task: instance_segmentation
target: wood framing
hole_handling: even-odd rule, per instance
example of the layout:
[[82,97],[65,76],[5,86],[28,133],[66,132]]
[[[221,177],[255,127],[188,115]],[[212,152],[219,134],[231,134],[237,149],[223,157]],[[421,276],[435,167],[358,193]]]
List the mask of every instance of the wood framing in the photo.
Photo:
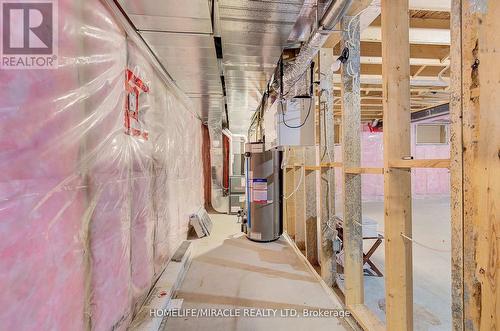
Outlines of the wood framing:
[[[317,219],[316,183],[316,175],[315,171],[305,170],[305,243],[306,257],[312,265],[318,265],[318,242]],[[305,162],[315,162],[315,153],[316,151],[314,146],[305,147]]]
[[473,167],[475,202],[475,210],[473,223],[476,227],[477,238],[476,253],[476,274],[481,287],[479,330],[494,330],[500,328],[500,222],[498,205],[500,201],[500,99],[499,91],[500,71],[498,64],[500,57],[500,2],[491,0],[483,4],[484,8],[476,8],[480,15],[479,26],[479,67],[480,93],[479,97],[480,109],[477,119],[479,133],[477,143],[477,157]]
[[358,322],[363,328],[364,330],[371,331],[382,331],[386,330],[385,324],[379,320],[377,316],[364,304],[359,304],[355,305],[348,306],[350,311]]
[[[299,233],[296,240],[311,263],[316,253],[320,262],[322,278],[331,286],[332,273],[325,267],[334,257],[330,241],[325,241],[323,235],[329,216],[334,214],[325,203],[335,196],[325,183],[326,173],[342,168],[345,239],[345,303],[365,330],[413,330],[413,304],[411,168],[451,169],[451,218],[452,330],[497,330],[500,326],[500,226],[497,208],[500,195],[500,99],[498,91],[500,84],[500,33],[500,2],[491,0],[452,0],[451,19],[425,19],[413,17],[415,10],[409,11],[408,0],[381,0],[382,16],[373,26],[380,27],[382,38],[361,42],[361,54],[356,54],[352,24],[360,24],[345,16],[339,34],[343,36],[344,42],[348,41],[351,53],[349,75],[344,64],[340,78],[337,74],[334,92],[335,103],[331,108],[333,115],[342,117],[343,156],[342,163],[323,157],[327,140],[323,135],[320,115],[316,130],[315,162],[304,165],[304,158],[299,157],[286,167],[286,190],[288,194],[295,189],[302,174],[305,187],[299,187],[293,200],[294,229]],[[363,303],[361,184],[361,174],[384,174],[384,213],[386,325],[382,324]],[[450,93],[451,143],[450,159],[411,159],[411,112],[427,105],[445,101]],[[383,110],[384,167],[362,167],[359,158],[359,121],[382,116]],[[451,28],[451,45],[410,44],[410,30],[419,28],[445,30]],[[314,252],[313,224],[307,220],[315,216],[320,244],[318,252]],[[445,69],[450,73],[450,87],[447,89],[447,74],[443,80],[428,79]],[[290,205],[287,201],[287,229],[291,227]],[[363,81],[363,73],[383,79]],[[359,80],[353,79],[352,73],[362,76]],[[316,203],[316,215],[309,209]],[[437,15],[422,8],[426,15]],[[311,183],[315,174],[315,188]],[[326,132],[334,132],[330,126]],[[340,53],[342,45],[336,48]]]
[[344,168],[344,173],[351,174],[382,174],[384,173],[384,169],[383,168],[363,167],[350,167],[348,168]]
[[500,325],[500,268],[500,235],[500,223],[496,206],[500,195],[500,180],[498,175],[500,171],[499,153],[500,139],[500,120],[498,88],[500,72],[498,65],[500,42],[500,36],[497,32],[500,28],[500,4],[496,1],[466,1],[454,0],[452,7],[452,20],[460,29],[453,29],[452,62],[455,70],[452,80],[452,101],[451,108],[452,130],[451,176],[452,180],[452,236],[453,240],[452,279],[452,313],[454,330],[496,330]]
[[[284,200],[284,216],[285,230],[291,238],[295,239],[295,199],[291,196]],[[284,187],[285,187],[284,192],[284,196],[287,197],[292,193],[295,187],[295,168],[291,167],[284,170],[284,182],[285,180]]]
[[[347,17],[342,18],[342,47],[349,47],[349,59],[342,67],[341,75],[342,101],[342,138],[343,167],[360,167],[361,159],[361,138],[360,77],[360,26],[359,17]],[[362,304],[364,300],[363,261],[362,216],[361,193],[361,175],[343,171],[343,214],[344,248],[345,297],[347,306]]]
[[388,330],[413,330],[413,296],[412,267],[412,242],[404,238],[402,234],[412,237],[411,214],[411,174],[409,169],[390,168],[391,162],[396,162],[411,155],[410,108],[410,73],[409,20],[408,13],[409,7],[408,0],[382,0],[382,74],[383,82],[384,164],[385,172],[384,176],[385,244],[385,258],[386,322]]
[[451,205],[451,276],[452,322],[453,330],[457,331],[461,331],[465,330],[464,319],[464,270],[463,259],[464,253],[463,242],[464,238],[463,191],[463,186],[464,176],[462,164],[463,160],[463,137],[462,132],[463,120],[462,77],[462,7],[461,0],[452,1],[451,16],[451,41],[450,54],[451,62],[450,89],[451,93],[450,98],[450,157]]
[[411,160],[390,160],[389,167],[394,168],[450,168],[450,159],[413,159]]
[[334,114],[333,109],[333,83],[329,71],[334,60],[333,53],[323,50],[319,53],[319,66],[318,79],[323,83],[319,86],[318,99],[319,108],[317,114],[316,128],[315,132],[317,145],[316,150],[316,163],[319,167],[316,172],[317,211],[319,219],[318,229],[319,237],[319,255],[321,270],[321,276],[323,280],[329,287],[333,287],[335,283],[337,266],[333,248],[333,241],[337,234],[334,226],[332,226],[332,220],[335,213],[335,174],[334,149],[334,138],[335,128],[333,118]]
[[295,156],[295,160],[301,164],[301,166],[295,168],[294,175],[295,175],[294,179],[295,185],[294,189],[295,191],[293,197],[295,205],[295,241],[299,249],[305,250],[306,232],[305,228],[306,216],[306,198],[305,182],[306,172],[304,164],[304,148],[300,147],[294,147]]

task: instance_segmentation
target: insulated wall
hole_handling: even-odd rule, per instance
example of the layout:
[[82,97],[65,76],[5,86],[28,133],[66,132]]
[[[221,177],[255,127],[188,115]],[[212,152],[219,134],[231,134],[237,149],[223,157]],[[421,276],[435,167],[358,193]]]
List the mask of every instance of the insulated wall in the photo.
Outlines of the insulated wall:
[[188,216],[203,205],[202,138],[201,123],[191,111],[189,103],[172,85],[162,79],[149,63],[141,47],[131,42],[105,5],[97,0],[64,1],[58,0],[59,68],[54,70],[0,70],[0,330],[125,330],[135,311],[181,241],[186,237]]
[[[449,170],[436,168],[432,169],[417,169],[412,169],[412,193],[414,197],[420,198],[449,196],[450,192],[450,177]],[[361,130],[361,155],[362,167],[383,168],[383,132],[371,132],[365,123]],[[412,123],[411,137],[412,141],[411,149],[414,159],[448,159],[450,156],[450,146],[448,141],[443,144],[416,144],[415,133],[417,122]],[[364,174],[362,180],[362,199],[365,201],[375,201],[383,199],[383,186],[384,176],[375,174]],[[448,120],[447,115],[435,118],[421,121],[417,124],[438,123],[446,123]],[[341,162],[342,149],[342,145],[336,145],[334,151],[335,161]],[[341,192],[341,186],[342,180],[341,171],[336,171],[336,192]]]

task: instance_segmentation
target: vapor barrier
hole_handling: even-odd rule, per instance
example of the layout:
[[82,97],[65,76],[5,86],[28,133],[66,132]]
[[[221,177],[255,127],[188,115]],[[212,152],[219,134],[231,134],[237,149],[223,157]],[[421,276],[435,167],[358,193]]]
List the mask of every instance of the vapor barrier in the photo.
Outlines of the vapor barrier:
[[203,182],[201,153],[202,139],[201,123],[184,100],[153,68],[141,48],[130,41],[105,4],[96,0],[58,1],[58,68],[50,70],[0,70],[0,330],[125,330],[153,284],[182,240],[186,237],[188,216],[203,205]]

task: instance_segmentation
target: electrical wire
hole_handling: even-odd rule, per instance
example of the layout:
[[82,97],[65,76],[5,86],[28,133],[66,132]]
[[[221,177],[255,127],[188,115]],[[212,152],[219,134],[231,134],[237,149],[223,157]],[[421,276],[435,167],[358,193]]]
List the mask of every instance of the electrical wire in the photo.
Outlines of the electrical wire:
[[301,174],[299,182],[295,189],[293,190],[291,194],[285,197],[285,196],[282,198],[286,200],[293,196],[298,190],[302,182],[303,176],[303,175],[305,171],[301,171]]
[[284,125],[289,128],[294,129],[300,128],[305,125],[311,112],[313,101],[314,103],[314,100],[311,96],[307,114],[304,120],[300,125],[296,126],[292,126],[286,123],[285,118],[285,114],[283,110],[283,105],[280,101],[281,108],[282,120]]
[[403,237],[403,238],[408,240],[414,244],[418,245],[424,248],[434,251],[442,253],[448,253],[452,250],[448,250],[435,248],[419,242],[408,236],[402,233],[399,234]]

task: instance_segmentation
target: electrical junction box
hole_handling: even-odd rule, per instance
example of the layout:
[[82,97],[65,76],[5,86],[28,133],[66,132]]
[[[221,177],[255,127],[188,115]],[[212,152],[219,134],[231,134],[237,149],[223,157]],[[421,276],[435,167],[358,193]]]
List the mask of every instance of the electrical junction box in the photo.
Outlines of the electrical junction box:
[[314,136],[315,98],[295,98],[287,100],[282,104],[278,99],[273,104],[264,114],[265,150],[269,150],[276,147],[299,146],[315,146],[315,141]]

